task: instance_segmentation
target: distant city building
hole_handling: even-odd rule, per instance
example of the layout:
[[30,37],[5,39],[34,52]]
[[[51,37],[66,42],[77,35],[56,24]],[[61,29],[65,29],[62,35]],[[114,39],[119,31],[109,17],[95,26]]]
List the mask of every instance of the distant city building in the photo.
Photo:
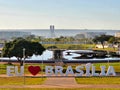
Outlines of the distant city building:
[[87,32],[86,34],[86,38],[93,38],[97,36],[106,35],[106,32]]
[[54,25],[50,25],[50,35],[51,33],[50,38],[55,38],[55,35],[54,28],[55,30]]
[[120,32],[116,32],[115,34],[115,38],[116,37],[120,38]]
[[75,36],[74,38],[78,39],[82,39],[87,38],[84,36],[86,35],[81,33],[76,35]]
[[85,38],[94,38],[95,36],[106,35],[106,32],[82,32],[84,33],[80,33],[75,36],[75,38],[79,39],[82,38],[80,39]]
[[29,32],[16,31],[0,31],[0,39],[4,40],[8,40],[15,37],[23,37],[31,35],[31,33]]
[[[83,34],[85,34],[83,35],[81,37],[85,38],[84,37],[84,35],[86,34],[85,33],[89,32],[90,33],[94,33],[94,32],[99,34],[99,32],[103,32],[107,35],[115,35],[116,32],[120,32],[120,30],[111,30],[97,29],[86,29],[88,30],[84,29],[56,29],[54,25],[51,25],[49,29],[16,29],[16,31],[21,32],[22,31],[27,32],[31,32],[31,34],[37,36],[41,36],[45,38],[51,38],[52,36],[52,38],[56,37],[54,38],[62,36],[67,37],[71,37],[72,36],[73,37],[78,34]],[[14,29],[3,29],[6,31],[14,31]],[[86,35],[85,37],[89,37],[89,35]],[[93,36],[97,34],[92,34]],[[0,31],[3,31],[1,28]],[[90,36],[92,37],[91,34]]]

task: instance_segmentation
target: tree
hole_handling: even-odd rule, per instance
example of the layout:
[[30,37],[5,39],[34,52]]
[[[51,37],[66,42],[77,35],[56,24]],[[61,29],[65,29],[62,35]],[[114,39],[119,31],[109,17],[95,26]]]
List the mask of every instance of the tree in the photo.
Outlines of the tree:
[[[37,42],[26,41],[28,40],[21,38],[20,38],[18,38],[5,44],[4,48],[3,46],[3,52],[2,50],[3,54],[3,57],[11,57],[15,56],[20,63],[21,67],[23,65],[23,61],[22,59],[23,57],[25,58],[24,59],[29,57],[33,56],[33,54],[37,55],[41,55],[45,49],[42,45]],[[25,55],[24,57],[23,55],[23,49],[25,49]]]
[[103,47],[104,50],[104,42],[107,41],[112,37],[114,36],[108,35],[102,35],[100,36],[96,36],[93,40],[93,42],[98,43],[96,42],[101,42],[101,43]]
[[108,41],[108,42],[114,44],[112,43],[116,42],[116,38],[115,37],[111,37]]
[[3,48],[4,53],[3,51],[2,53],[2,57],[6,56],[7,57],[9,58],[8,64],[10,64],[10,57],[12,57],[11,52],[10,54],[10,50],[12,45],[12,43],[10,42],[7,43],[6,42],[4,47],[6,48]]
[[57,49],[57,46],[48,46],[47,49]]

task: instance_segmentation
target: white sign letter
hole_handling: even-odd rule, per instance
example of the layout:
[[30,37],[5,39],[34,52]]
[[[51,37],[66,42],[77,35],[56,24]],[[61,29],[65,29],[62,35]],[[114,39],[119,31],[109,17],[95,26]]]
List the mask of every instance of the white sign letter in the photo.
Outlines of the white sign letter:
[[67,77],[69,73],[70,74],[74,75],[74,74],[73,70],[71,66],[68,66],[66,71],[66,75]]
[[101,70],[100,76],[106,76],[105,69],[107,67],[103,66],[100,66]]
[[14,72],[14,66],[7,66],[7,75],[9,76],[13,76],[12,72],[13,74]]
[[18,68],[19,67],[15,66],[15,72],[16,76],[22,76],[24,73],[24,66],[21,66],[20,69],[20,73],[18,72]]
[[45,72],[47,76],[51,76],[54,72],[53,71],[53,67],[51,66],[46,66],[45,68]]
[[85,68],[86,66],[86,76],[90,76],[90,70],[91,64],[89,63],[87,64],[86,64]]
[[99,74],[97,73],[95,73],[95,66],[92,65],[92,76],[99,76]]
[[107,75],[106,73],[107,76],[111,75],[116,76],[116,74],[114,70],[113,66],[109,66],[108,70],[107,71]]
[[77,72],[80,72],[75,74],[77,75],[75,76],[82,76],[84,74],[83,70],[79,70],[84,68],[82,67],[84,66],[77,66],[76,69]]
[[63,76],[63,72],[61,71],[63,71],[63,67],[59,66],[55,66],[55,75],[57,76],[59,72],[61,76]]

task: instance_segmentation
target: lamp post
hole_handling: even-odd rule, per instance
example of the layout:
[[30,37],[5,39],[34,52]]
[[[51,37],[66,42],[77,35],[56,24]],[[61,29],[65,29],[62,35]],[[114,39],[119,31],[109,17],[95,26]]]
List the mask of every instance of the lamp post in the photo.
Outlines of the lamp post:
[[[25,69],[25,51],[27,49],[23,48],[23,63]],[[24,86],[25,84],[25,70],[24,71]]]
[[42,82],[43,80],[43,55],[42,57]]
[[25,50],[27,49],[23,48],[23,59],[25,62]]

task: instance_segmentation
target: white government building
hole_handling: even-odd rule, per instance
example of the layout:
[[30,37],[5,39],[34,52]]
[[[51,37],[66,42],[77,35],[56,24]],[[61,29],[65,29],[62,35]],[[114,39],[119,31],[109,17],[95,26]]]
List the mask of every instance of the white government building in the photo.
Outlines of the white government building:
[[115,37],[119,37],[120,39],[120,32],[116,32],[115,35]]

